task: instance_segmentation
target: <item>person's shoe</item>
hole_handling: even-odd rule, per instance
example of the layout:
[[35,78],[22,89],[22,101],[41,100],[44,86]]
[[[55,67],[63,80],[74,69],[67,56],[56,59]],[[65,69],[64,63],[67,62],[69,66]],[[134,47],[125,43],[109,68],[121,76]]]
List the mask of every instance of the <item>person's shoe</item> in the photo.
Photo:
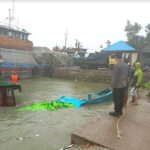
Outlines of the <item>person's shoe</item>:
[[120,117],[122,114],[123,113],[118,113],[115,111],[113,112],[109,112],[109,115],[116,117]]
[[133,105],[138,105],[138,102],[134,102]]
[[117,114],[121,115],[119,116],[122,116],[124,114],[121,112]]
[[134,103],[136,101],[136,97],[134,96],[132,96],[132,98],[131,102]]
[[123,105],[124,108],[128,107],[127,106],[127,103]]

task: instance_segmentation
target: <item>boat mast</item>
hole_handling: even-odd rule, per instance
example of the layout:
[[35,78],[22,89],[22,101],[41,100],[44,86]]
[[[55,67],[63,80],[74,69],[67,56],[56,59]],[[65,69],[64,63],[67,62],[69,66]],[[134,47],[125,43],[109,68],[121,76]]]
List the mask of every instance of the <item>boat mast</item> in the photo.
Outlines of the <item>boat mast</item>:
[[14,0],[13,0],[13,4],[12,13],[12,21],[14,18]]
[[9,9],[9,18],[8,16],[9,23],[9,27],[11,27],[11,9]]
[[67,30],[66,28],[65,39],[65,52],[66,54],[67,44]]

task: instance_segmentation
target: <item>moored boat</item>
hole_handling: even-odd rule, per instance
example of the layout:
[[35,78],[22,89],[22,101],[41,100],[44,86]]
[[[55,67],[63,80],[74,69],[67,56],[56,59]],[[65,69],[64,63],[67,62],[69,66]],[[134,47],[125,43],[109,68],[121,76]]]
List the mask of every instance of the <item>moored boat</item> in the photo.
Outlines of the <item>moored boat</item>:
[[42,63],[42,62],[39,63],[33,55],[34,55],[33,50],[33,43],[28,38],[31,33],[27,32],[25,29],[21,29],[18,27],[11,24],[12,19],[14,19],[14,16],[11,16],[11,12],[9,9],[9,15],[8,20],[9,18],[9,22],[8,24],[4,23],[1,23],[0,26],[0,78],[6,78],[10,77],[10,74],[15,71],[20,77],[21,79],[24,78],[30,78],[34,76],[41,75],[46,75],[51,76],[52,72],[53,72],[53,68],[51,65],[51,64]]
[[109,88],[108,88],[92,93],[88,94],[87,97],[88,98],[82,99],[78,99],[74,97],[68,97],[64,96],[60,97],[57,101],[62,102],[73,104],[74,106],[78,108],[83,105],[96,104],[100,103],[104,103],[112,101],[112,92],[113,91],[109,90]]
[[101,90],[94,93],[92,93],[88,94],[88,98],[87,98],[85,103],[83,103],[83,105],[92,104],[103,103],[107,102],[112,101],[112,91],[107,88],[102,90]]

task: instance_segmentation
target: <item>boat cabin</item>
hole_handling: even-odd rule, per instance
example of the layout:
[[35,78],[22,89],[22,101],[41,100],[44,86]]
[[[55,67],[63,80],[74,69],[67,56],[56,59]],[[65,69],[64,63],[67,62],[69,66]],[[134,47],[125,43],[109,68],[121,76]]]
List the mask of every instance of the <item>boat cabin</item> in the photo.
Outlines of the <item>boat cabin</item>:
[[16,38],[24,40],[28,40],[28,37],[30,33],[26,32],[27,31],[23,29],[20,31],[21,30],[16,30],[10,27],[0,26],[0,36],[6,36],[14,38]]
[[28,36],[31,34],[29,33],[25,30],[24,29],[20,30],[10,27],[2,25],[0,25],[0,47],[7,48],[9,48],[21,50],[32,50],[33,45],[31,41],[28,40]]

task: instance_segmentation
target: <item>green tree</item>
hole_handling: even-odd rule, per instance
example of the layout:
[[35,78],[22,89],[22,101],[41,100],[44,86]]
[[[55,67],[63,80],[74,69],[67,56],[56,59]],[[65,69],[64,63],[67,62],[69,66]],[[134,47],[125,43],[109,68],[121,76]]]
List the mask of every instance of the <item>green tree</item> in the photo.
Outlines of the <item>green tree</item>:
[[125,32],[128,34],[126,34],[128,39],[127,40],[129,44],[138,49],[140,49],[144,46],[145,38],[144,36],[138,35],[142,28],[141,24],[136,23],[136,21],[134,24],[130,24],[132,23],[128,20],[127,21],[127,25],[125,27]]
[[146,46],[150,46],[150,24],[149,24],[145,27],[146,37],[145,42]]

